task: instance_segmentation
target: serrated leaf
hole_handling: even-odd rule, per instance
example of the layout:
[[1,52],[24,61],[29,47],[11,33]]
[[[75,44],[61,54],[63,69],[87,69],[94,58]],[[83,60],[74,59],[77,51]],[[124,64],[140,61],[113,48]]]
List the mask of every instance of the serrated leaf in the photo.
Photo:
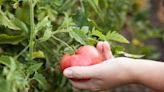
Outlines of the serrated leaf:
[[122,43],[129,43],[129,41],[124,37],[118,33],[114,31],[112,32],[113,31],[109,31],[106,36],[107,41],[108,40],[111,40],[116,41]]
[[2,25],[14,30],[20,30],[20,28],[15,25],[8,17],[3,14],[0,14],[0,21],[1,19],[0,25]]
[[78,42],[84,45],[86,45],[86,41],[85,43],[86,37],[86,32],[83,32],[85,31],[78,29],[76,29],[71,31],[70,30],[69,34],[71,38],[73,38]]
[[92,35],[99,37],[101,40],[105,41],[106,39],[105,35],[103,35],[103,33],[97,30],[93,30],[92,33]]
[[39,22],[36,26],[36,33],[42,29],[46,27],[50,27],[51,24],[48,18],[49,17],[45,17],[44,19]]
[[12,57],[8,56],[1,56],[0,59],[0,63],[5,65],[5,66],[9,68],[13,71],[15,71],[16,67],[17,67],[16,62]]
[[0,63],[6,65],[4,66],[10,67],[10,59],[9,58],[11,57],[7,56],[1,56],[0,59]]
[[28,76],[29,75],[35,72],[40,68],[41,68],[42,64],[43,63],[37,63],[35,64],[34,64],[28,67],[27,72]]
[[43,37],[39,38],[39,41],[42,42],[47,41],[52,35],[51,29],[47,28],[49,29],[45,30]]
[[36,73],[35,74],[33,78],[35,80],[39,83],[42,88],[46,90],[47,89],[48,89],[47,85],[48,85],[47,81],[43,75]]
[[0,34],[0,44],[17,44],[26,38],[25,37],[24,35],[20,35],[12,36],[5,34]]

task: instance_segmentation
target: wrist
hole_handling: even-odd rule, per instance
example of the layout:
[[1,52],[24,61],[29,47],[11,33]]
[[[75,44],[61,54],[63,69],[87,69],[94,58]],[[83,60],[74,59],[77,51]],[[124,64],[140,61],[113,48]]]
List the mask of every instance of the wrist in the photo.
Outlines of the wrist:
[[131,84],[139,82],[137,81],[138,79],[136,73],[137,66],[135,64],[136,60],[135,59],[123,57],[124,58],[119,59],[122,60],[120,62],[123,66],[122,65],[123,69],[122,69],[124,73],[125,71],[124,76],[125,77],[123,77],[125,81],[124,83],[127,84]]

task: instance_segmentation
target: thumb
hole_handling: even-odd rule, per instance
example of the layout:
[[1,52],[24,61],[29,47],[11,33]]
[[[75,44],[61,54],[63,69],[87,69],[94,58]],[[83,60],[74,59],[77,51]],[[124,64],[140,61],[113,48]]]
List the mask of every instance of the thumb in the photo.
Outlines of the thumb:
[[96,47],[99,52],[103,55],[105,60],[107,59],[111,59],[114,58],[111,51],[111,48],[107,41],[103,42],[100,41],[100,43],[99,41]]
[[110,59],[114,58],[114,57],[111,51],[111,48],[107,41],[105,41],[103,45],[103,52],[106,59]]
[[74,78],[81,79],[92,78],[93,77],[95,72],[96,72],[94,68],[91,66],[83,66],[77,67],[79,66],[75,67],[72,67],[65,69],[63,73],[64,75],[65,76],[69,78]]

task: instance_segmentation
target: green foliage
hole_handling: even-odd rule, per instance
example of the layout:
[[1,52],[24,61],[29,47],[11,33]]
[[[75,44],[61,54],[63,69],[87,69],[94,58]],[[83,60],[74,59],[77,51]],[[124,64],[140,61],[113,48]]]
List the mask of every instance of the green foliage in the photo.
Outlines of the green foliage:
[[[134,53],[136,54],[140,54],[142,55],[136,55],[127,53],[124,47],[119,45],[122,43],[129,43],[129,41],[118,32],[123,30],[125,25],[127,25],[127,21],[126,20],[132,6],[129,0],[0,0],[0,65],[0,92],[72,92],[71,86],[67,80],[60,71],[59,61],[62,56],[63,55],[68,52],[74,53],[76,48],[82,45],[95,45],[99,41],[107,41],[111,44],[113,52],[115,56],[123,55],[125,56],[137,58],[142,57],[143,53]],[[132,27],[136,30],[134,34],[140,34],[138,38],[141,40],[147,39],[156,35],[155,37],[161,37],[161,30],[159,33],[155,31],[152,32],[146,31],[147,36],[140,36],[146,33],[142,30],[159,30],[151,26],[150,22],[147,22],[146,19],[142,21],[142,18],[138,18],[139,15],[134,15],[128,25]],[[143,52],[150,51],[150,49],[142,49]],[[133,46],[128,48],[134,48]]]
[[18,35],[12,36],[5,34],[0,34],[0,44],[17,44],[23,40],[24,40],[25,36],[24,38],[24,35]]

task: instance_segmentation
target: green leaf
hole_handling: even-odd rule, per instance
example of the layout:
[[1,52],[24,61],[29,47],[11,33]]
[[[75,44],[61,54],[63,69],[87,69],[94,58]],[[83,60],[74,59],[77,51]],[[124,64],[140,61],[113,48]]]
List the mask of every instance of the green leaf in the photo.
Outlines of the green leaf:
[[15,60],[13,58],[9,56],[1,56],[0,59],[0,63],[5,65],[7,67],[12,71],[15,71],[17,67],[19,64],[17,64]]
[[112,53],[115,54],[113,55],[117,57],[118,56],[122,54],[122,53],[119,52],[124,52],[125,51],[124,47],[120,46],[116,46],[112,48]]
[[44,19],[39,22],[36,26],[36,33],[42,29],[46,27],[50,27],[51,26],[51,22],[49,21],[48,17],[45,17]]
[[140,55],[132,54],[125,52],[125,51],[124,47],[120,46],[116,46],[112,48],[112,52],[114,53],[114,56],[124,55],[124,56],[132,58],[141,58],[145,55]]
[[43,52],[39,50],[40,51],[34,52],[33,53],[32,59],[33,57],[33,59],[38,58],[45,58],[45,56]]
[[41,69],[42,63],[35,63],[37,64],[33,64],[28,67],[27,72],[28,75],[32,74],[38,70],[40,67]]
[[23,2],[22,3],[20,8],[19,6],[16,10],[15,8],[16,12],[15,10],[16,19],[17,18],[25,23],[29,26],[30,24],[30,13],[29,4],[29,0],[23,0]]
[[12,36],[5,34],[0,34],[0,44],[17,44],[26,38],[25,37],[24,35],[20,35]]
[[97,7],[99,3],[99,0],[93,0],[93,3],[94,1]]
[[4,1],[5,0],[0,0],[0,5],[2,5]]
[[116,41],[122,43],[129,43],[129,41],[124,37],[118,33],[114,31],[112,32],[113,31],[109,31],[106,36],[107,41],[108,40],[111,40]]
[[10,56],[1,56],[0,59],[0,63],[6,65],[4,66],[10,67],[10,63],[11,65],[10,60]]
[[33,78],[35,80],[39,83],[42,88],[46,90],[47,88],[48,90],[48,86],[46,85],[48,85],[47,81],[43,75],[36,73],[35,74]]
[[140,55],[132,54],[124,52],[122,52],[124,56],[132,58],[140,58],[144,57],[144,55]]
[[27,25],[25,23],[18,19],[14,19],[13,21],[12,19],[13,23],[16,23],[14,24],[18,27],[23,31],[27,33],[29,32]]
[[10,85],[8,81],[2,77],[0,77],[0,92],[11,92]]
[[104,18],[102,14],[102,12],[99,6],[98,5],[98,0],[86,0],[92,7],[93,9],[97,14],[101,20],[101,21],[105,21],[104,20],[103,18]]
[[20,30],[20,28],[15,25],[8,17],[3,14],[0,14],[0,21],[1,19],[0,25],[2,25],[14,30]]
[[39,39],[40,43],[41,42],[47,41],[52,35],[52,33],[51,28],[50,30],[49,28],[45,30],[44,35],[40,38]]
[[116,46],[112,48],[114,50],[120,52],[121,51],[125,51],[125,48],[122,46]]
[[70,37],[73,38],[78,42],[84,45],[86,45],[86,41],[85,43],[86,39],[86,32],[83,30],[77,29],[73,29],[75,30],[71,30],[69,33]]
[[98,41],[94,38],[88,38],[87,42],[88,41],[87,45],[88,44],[94,46],[97,42]]
[[93,30],[92,33],[92,35],[99,37],[101,40],[105,41],[106,39],[105,35],[103,35],[103,33],[97,30]]
[[101,29],[94,20],[88,18],[87,20],[90,24],[92,26],[99,30],[101,30]]
[[97,14],[101,16],[103,14],[100,14],[101,10],[98,6],[98,0],[86,0],[93,8]]

